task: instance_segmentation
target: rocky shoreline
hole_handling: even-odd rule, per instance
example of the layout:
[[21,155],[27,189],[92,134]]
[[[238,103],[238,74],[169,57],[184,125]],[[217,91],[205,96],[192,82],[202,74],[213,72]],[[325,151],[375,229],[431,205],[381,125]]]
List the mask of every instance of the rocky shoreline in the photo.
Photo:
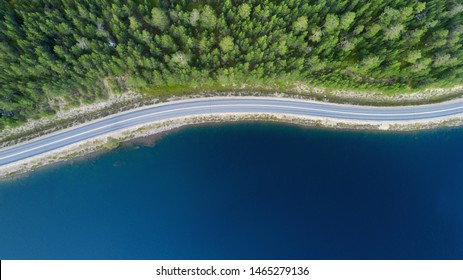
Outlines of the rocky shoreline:
[[336,129],[341,129],[393,131],[410,131],[448,126],[456,126],[463,125],[463,115],[458,115],[451,118],[444,118],[422,121],[394,122],[357,121],[315,117],[305,117],[297,115],[241,113],[242,114],[214,114],[193,116],[185,118],[177,118],[165,121],[146,124],[103,135],[98,137],[77,143],[49,152],[27,159],[0,167],[0,178],[6,178],[20,175],[46,165],[105,150],[116,148],[123,142],[139,138],[157,134],[184,126],[208,123],[214,123],[248,121],[282,122],[300,125],[306,127],[312,127]]
[[[308,127],[320,127],[334,129],[379,130],[386,131],[409,131],[463,125],[463,115],[454,116],[429,120],[392,122],[360,121],[315,117],[307,117],[296,115],[244,113],[240,114],[216,114],[193,116],[142,125],[119,131],[67,146],[60,149],[36,156],[32,158],[0,167],[0,177],[9,177],[19,175],[45,165],[104,150],[115,148],[122,142],[137,138],[156,134],[176,128],[188,125],[217,122],[246,121],[262,121],[291,123]],[[146,96],[132,92],[128,92],[120,95],[111,95],[108,100],[61,112],[50,118],[31,121],[19,127],[4,129],[0,142],[0,148],[11,146],[31,139],[35,139],[64,129],[68,129],[84,123],[93,122],[109,115],[163,102],[176,101],[194,98],[201,98],[215,96],[259,96],[313,100],[329,101],[338,96],[349,99],[351,104],[356,104],[354,97],[362,96],[357,93],[336,91],[329,92],[320,90],[314,95],[314,88],[299,88],[301,94],[277,93],[267,93],[263,91],[247,91],[244,85],[243,91],[223,92],[208,92],[183,96],[176,96],[163,99]],[[394,100],[398,102],[404,98],[418,102],[438,97],[442,98],[460,94],[463,86],[447,90],[429,90],[428,94],[420,93],[405,95],[399,95],[393,99],[385,95],[378,95],[383,100]]]
[[251,96],[274,97],[284,97],[298,99],[371,106],[394,106],[419,105],[446,101],[463,97],[463,85],[445,89],[443,88],[429,89],[419,92],[390,95],[378,92],[360,92],[345,90],[331,90],[309,86],[301,83],[290,84],[284,92],[273,86],[266,86],[234,85],[230,90],[203,92],[180,96],[173,96],[166,98],[153,97],[148,95],[144,95],[130,91],[122,94],[116,94],[110,93],[107,100],[100,101],[89,105],[85,105],[70,109],[65,106],[53,116],[30,121],[18,127],[3,129],[0,135],[0,148],[10,146],[61,130],[114,114],[149,105],[178,100],[219,96]]

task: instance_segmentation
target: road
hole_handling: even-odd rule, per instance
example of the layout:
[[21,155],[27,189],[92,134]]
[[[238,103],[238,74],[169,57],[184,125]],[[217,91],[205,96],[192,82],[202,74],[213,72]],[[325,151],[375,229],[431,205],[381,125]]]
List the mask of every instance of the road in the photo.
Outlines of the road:
[[0,166],[15,162],[63,147],[72,144],[108,133],[138,125],[175,118],[214,113],[275,113],[343,119],[347,120],[382,121],[415,121],[463,114],[463,100],[429,105],[400,107],[377,107],[346,105],[278,98],[253,97],[221,97],[223,98],[194,99],[177,102],[165,103],[122,113],[47,136],[24,143],[0,150]]

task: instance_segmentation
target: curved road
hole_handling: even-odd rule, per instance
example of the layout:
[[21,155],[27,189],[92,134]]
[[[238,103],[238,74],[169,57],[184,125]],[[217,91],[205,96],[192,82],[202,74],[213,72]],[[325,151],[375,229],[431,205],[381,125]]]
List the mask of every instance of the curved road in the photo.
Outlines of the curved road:
[[347,120],[382,121],[407,121],[422,120],[450,116],[463,113],[463,100],[430,105],[401,107],[373,107],[335,104],[279,98],[225,97],[221,98],[197,99],[176,102],[171,102],[122,113],[47,136],[11,147],[0,150],[0,166],[11,163],[63,147],[81,141],[119,130],[142,124],[174,118],[213,113],[277,113],[343,119]]

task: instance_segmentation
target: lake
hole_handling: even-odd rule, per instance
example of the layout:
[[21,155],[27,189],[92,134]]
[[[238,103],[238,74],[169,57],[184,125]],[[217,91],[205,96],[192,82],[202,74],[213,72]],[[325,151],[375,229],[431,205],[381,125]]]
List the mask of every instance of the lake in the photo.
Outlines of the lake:
[[157,138],[154,145],[131,143],[114,150],[42,168],[23,177],[0,181],[0,259],[463,259],[463,128],[445,129],[421,132],[399,133],[329,130],[299,127],[294,125],[250,122],[193,126],[170,132]]

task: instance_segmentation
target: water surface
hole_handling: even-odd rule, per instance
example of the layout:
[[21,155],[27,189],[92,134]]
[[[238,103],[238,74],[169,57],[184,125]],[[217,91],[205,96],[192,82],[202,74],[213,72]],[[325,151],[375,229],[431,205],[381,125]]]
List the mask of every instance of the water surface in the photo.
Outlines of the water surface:
[[191,127],[170,133],[158,140],[153,147],[131,145],[96,156],[41,169],[22,178],[0,182],[0,259],[463,259],[463,128],[400,134],[309,129],[290,125],[257,123],[240,123]]

